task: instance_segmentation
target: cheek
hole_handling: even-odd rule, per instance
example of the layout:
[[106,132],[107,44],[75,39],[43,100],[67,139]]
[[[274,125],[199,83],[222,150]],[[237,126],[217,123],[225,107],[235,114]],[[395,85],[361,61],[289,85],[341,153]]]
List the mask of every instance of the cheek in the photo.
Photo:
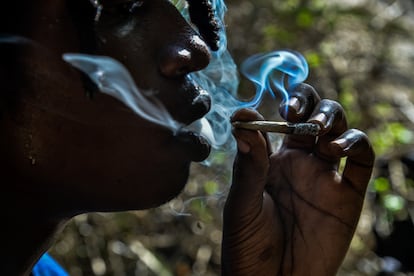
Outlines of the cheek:
[[[82,171],[84,168],[72,168],[72,172],[75,177],[69,189],[73,190],[76,189],[76,197],[77,205],[86,206],[89,211],[107,211],[126,210],[145,209],[155,207],[165,203],[179,194],[183,188],[187,180],[189,169],[189,162],[172,158],[163,158],[147,152],[144,159],[133,158],[132,160],[125,156],[119,160],[112,159],[100,161],[92,167],[86,168],[91,170],[86,177]],[[73,183],[77,183],[75,187]],[[92,204],[90,204],[92,198]]]
[[168,158],[168,159],[155,160],[159,162],[148,162],[146,165],[136,169],[128,175],[125,175],[121,177],[118,183],[124,189],[119,194],[123,204],[129,204],[134,210],[136,206],[138,197],[139,199],[139,209],[155,207],[165,203],[178,195],[182,190],[186,184],[189,172],[189,162],[181,162],[177,159]]
[[[20,145],[18,165],[23,173],[33,180],[39,180],[42,184],[38,191],[52,191],[56,194],[63,197],[66,205],[90,211],[108,211],[150,208],[161,204],[176,196],[183,188],[187,180],[190,160],[182,155],[179,148],[174,147],[172,135],[163,130],[138,123],[135,118],[119,116],[119,120],[113,123],[109,117],[101,118],[105,123],[99,126],[87,125],[54,117],[49,115],[32,120],[30,127],[17,136],[16,145]],[[33,158],[33,164],[29,163],[29,158]]]
[[112,204],[117,205],[121,208],[144,208],[153,207],[165,202],[178,194],[185,184],[188,174],[189,160],[182,159],[181,155],[172,148],[169,142],[170,136],[163,133],[142,130],[138,132],[134,129],[122,127],[105,131],[99,135],[98,141],[94,140],[70,151],[77,153],[67,162],[68,173],[74,176],[73,182],[83,180],[84,184],[89,185],[88,190],[85,192],[83,184],[79,193],[84,193],[88,199],[88,192],[96,198],[102,197],[104,204]]

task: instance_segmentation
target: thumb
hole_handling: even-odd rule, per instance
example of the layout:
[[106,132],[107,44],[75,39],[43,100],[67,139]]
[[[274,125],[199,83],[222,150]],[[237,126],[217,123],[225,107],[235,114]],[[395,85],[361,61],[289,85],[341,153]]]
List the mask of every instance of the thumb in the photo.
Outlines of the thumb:
[[[267,182],[267,177],[269,165],[269,161],[270,149],[265,135],[259,131],[236,129],[232,132],[236,139],[238,148],[238,152],[235,159],[233,169],[233,178],[232,183],[226,204],[226,210],[231,213],[232,218],[239,218],[260,211],[262,205],[264,188]],[[233,116],[232,120],[258,120],[260,115],[254,111],[249,110],[245,110],[237,113]]]

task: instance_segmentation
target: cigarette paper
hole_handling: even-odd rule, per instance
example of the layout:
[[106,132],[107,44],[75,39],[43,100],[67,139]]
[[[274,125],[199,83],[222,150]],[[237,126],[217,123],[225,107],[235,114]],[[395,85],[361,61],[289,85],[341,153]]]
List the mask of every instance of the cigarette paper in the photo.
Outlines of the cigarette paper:
[[232,123],[233,127],[238,128],[253,130],[259,130],[265,132],[272,132],[290,134],[299,135],[303,135],[318,136],[320,129],[320,125],[313,123],[292,123],[272,121],[236,121]]

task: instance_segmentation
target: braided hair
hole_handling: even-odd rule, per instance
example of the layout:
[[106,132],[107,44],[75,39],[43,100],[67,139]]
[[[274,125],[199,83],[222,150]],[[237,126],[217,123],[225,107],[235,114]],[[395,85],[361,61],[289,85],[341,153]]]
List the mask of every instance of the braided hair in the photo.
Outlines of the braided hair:
[[[200,34],[212,51],[217,51],[219,47],[219,38],[220,25],[217,19],[212,5],[210,0],[186,0],[188,4],[188,10],[191,22],[198,28]],[[78,25],[78,29],[82,30],[81,33],[85,34],[83,38],[89,45],[92,45],[91,40],[94,36],[84,30],[85,26],[91,26],[94,24],[85,24],[86,22],[90,23],[94,20],[99,20],[100,14],[103,8],[99,0],[89,0],[90,4],[86,5],[87,0],[82,1],[69,1],[69,7],[72,14],[78,20],[74,20]],[[87,48],[82,50],[88,50]]]
[[[103,8],[99,0],[71,0],[67,3],[71,16],[76,20],[73,20],[80,39],[79,39],[82,52],[92,54],[96,51],[97,46],[97,42],[94,27],[94,22],[98,21]],[[210,0],[185,0],[188,4],[188,13],[191,21],[198,29],[200,34],[212,51],[217,51],[219,48],[219,38],[220,25],[215,15],[215,12],[211,3]],[[99,90],[87,75],[81,74],[82,79],[86,94],[91,97]]]
[[217,51],[219,47],[219,33],[220,27],[217,20],[212,6],[210,0],[187,0],[189,5],[189,12],[191,21],[197,26],[201,35],[208,45],[213,51]]

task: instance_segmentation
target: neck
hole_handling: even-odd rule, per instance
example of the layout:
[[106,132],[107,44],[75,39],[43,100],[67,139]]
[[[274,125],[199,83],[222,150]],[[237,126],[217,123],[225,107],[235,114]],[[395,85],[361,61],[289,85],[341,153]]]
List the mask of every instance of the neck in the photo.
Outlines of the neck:
[[[45,200],[39,199],[33,192],[28,192],[26,198],[25,193],[18,193],[10,191],[8,198],[3,201],[4,202],[0,216],[2,224],[0,228],[0,237],[4,238],[1,243],[0,258],[0,275],[29,275],[33,266],[37,261],[49,248],[53,243],[56,236],[63,228],[68,220],[68,218],[59,217],[52,213],[54,208],[47,208],[48,204]],[[32,198],[38,198],[37,202]]]
[[9,215],[3,216],[2,221],[4,226],[1,227],[0,234],[4,239],[0,256],[1,263],[0,268],[0,275],[29,275],[33,266],[43,253],[45,253],[53,243],[55,235],[63,229],[66,220],[46,220],[29,218],[23,213],[21,214],[10,217]]

